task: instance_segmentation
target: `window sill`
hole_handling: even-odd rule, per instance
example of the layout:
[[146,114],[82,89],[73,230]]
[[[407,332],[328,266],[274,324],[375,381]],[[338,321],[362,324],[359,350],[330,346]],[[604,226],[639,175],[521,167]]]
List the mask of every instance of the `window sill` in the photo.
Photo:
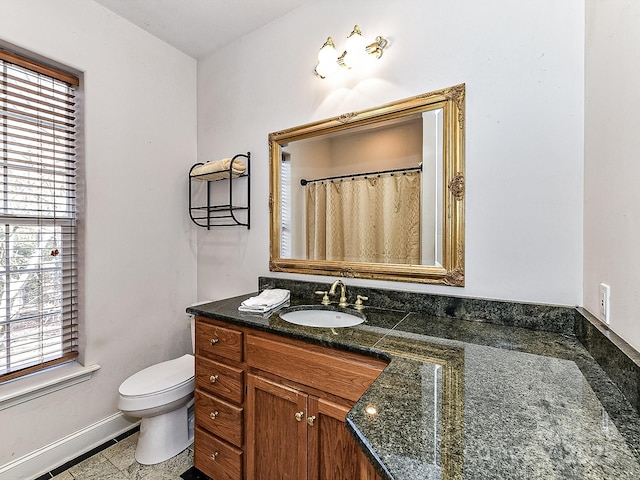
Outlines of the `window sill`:
[[59,366],[21,378],[10,381],[5,384],[0,385],[0,410],[2,410],[76,384],[89,380],[94,372],[98,370],[100,366],[96,364],[84,367],[76,362],[70,362]]

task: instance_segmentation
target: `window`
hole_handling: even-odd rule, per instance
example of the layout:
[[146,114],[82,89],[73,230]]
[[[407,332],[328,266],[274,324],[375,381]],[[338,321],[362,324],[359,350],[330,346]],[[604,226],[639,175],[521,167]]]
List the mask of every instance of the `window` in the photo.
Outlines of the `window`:
[[74,89],[79,83],[76,77],[0,49],[0,381],[6,381],[75,358],[77,354],[76,206],[76,166],[75,153],[76,131]]

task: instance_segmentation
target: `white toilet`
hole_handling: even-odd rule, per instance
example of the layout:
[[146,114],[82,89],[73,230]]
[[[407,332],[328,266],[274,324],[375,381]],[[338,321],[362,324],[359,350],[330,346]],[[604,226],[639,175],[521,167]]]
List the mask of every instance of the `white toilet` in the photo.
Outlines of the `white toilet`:
[[125,415],[141,418],[140,431],[135,456],[139,463],[147,465],[159,463],[174,456],[189,446],[193,441],[193,409],[195,362],[193,355],[186,354],[181,357],[153,365],[138,372],[126,379],[120,386],[118,407]]

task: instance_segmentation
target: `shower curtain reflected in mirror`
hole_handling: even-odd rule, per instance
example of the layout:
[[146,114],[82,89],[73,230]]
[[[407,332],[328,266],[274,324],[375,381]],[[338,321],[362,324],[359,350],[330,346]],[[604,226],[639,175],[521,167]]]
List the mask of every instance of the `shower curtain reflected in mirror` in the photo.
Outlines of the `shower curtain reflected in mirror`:
[[311,260],[324,260],[354,262],[420,265],[420,171],[357,177],[307,183],[306,201],[307,229],[307,258]]

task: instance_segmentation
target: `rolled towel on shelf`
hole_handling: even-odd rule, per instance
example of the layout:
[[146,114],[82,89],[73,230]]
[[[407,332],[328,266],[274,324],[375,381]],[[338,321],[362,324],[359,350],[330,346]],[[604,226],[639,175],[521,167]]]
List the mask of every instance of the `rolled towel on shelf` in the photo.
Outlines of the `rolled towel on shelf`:
[[196,167],[191,171],[190,176],[198,180],[208,181],[229,178],[230,168],[231,168],[231,177],[237,177],[245,173],[246,169],[246,164],[242,161],[237,159],[232,163],[232,158],[227,158],[219,160],[210,161]]
[[258,313],[264,313],[283,305],[290,300],[290,294],[289,290],[279,289],[267,289],[255,297],[251,297],[242,302],[238,309],[240,311]]

